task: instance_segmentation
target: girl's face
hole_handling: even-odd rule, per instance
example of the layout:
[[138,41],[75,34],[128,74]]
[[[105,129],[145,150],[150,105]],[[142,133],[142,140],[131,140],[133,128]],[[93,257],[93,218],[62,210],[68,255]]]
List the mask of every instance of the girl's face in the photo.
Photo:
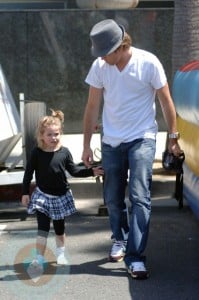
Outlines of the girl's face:
[[57,125],[51,125],[47,127],[46,127],[44,132],[42,136],[43,142],[44,142],[44,146],[45,150],[49,151],[53,151],[57,150],[60,146],[61,131],[59,126]]

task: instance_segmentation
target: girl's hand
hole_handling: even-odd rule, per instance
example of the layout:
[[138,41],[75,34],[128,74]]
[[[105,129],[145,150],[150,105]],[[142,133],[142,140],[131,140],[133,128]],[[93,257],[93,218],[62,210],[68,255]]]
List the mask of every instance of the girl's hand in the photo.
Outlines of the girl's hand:
[[96,166],[98,167],[93,167],[92,169],[95,176],[103,176],[104,175],[104,171],[101,166]]
[[23,195],[21,201],[24,206],[28,206],[28,205],[30,201],[30,196],[28,195]]

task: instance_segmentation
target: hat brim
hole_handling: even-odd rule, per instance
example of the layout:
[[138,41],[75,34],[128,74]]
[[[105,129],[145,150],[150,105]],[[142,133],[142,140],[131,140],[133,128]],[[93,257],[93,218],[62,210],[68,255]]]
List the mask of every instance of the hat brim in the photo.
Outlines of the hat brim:
[[91,52],[92,56],[97,57],[102,57],[110,54],[116,50],[121,44],[123,40],[125,31],[125,28],[121,25],[119,25],[120,29],[121,27],[122,33],[121,37],[113,47],[107,49],[101,50],[100,51],[94,47],[92,45],[91,49]]

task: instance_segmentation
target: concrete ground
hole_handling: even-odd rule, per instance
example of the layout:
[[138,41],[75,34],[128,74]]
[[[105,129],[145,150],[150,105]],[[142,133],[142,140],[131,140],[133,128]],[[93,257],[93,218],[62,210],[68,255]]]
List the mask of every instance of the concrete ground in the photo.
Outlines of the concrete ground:
[[101,182],[95,183],[94,179],[75,180],[71,179],[71,184],[76,201],[78,213],[68,218],[66,222],[66,252],[69,262],[68,267],[56,267],[54,254],[55,246],[53,229],[51,229],[48,241],[48,246],[46,254],[47,266],[43,273],[36,277],[29,274],[27,266],[33,255],[36,232],[36,221],[34,217],[27,216],[24,208],[20,206],[19,202],[0,203],[0,299],[9,300],[18,300],[41,299],[58,300],[62,299],[77,300],[83,299],[92,300],[107,300],[111,299],[122,300],[199,300],[199,240],[198,236],[199,228],[198,221],[185,202],[183,209],[179,209],[177,201],[172,196],[174,189],[174,176],[162,174],[160,169],[156,168],[154,172],[152,194],[152,213],[149,239],[146,251],[147,259],[147,266],[150,272],[149,280],[139,281],[133,280],[127,273],[123,262],[117,263],[110,263],[107,259],[111,243],[108,217],[99,215],[103,203],[102,196],[102,186]]

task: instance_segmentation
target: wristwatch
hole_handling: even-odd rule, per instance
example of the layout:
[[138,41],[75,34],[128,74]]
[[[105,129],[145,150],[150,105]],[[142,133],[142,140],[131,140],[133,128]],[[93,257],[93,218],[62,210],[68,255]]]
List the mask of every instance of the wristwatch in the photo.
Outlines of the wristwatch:
[[176,133],[171,133],[168,135],[169,139],[179,139],[180,137],[180,133],[178,132],[174,132]]

